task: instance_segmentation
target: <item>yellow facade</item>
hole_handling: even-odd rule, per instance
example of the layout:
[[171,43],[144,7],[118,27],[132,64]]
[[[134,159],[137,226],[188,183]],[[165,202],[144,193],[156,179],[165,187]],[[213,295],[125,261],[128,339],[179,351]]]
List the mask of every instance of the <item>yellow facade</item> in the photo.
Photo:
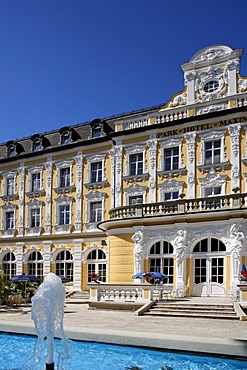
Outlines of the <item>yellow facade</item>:
[[[0,222],[1,226],[0,245],[0,266],[8,277],[22,273],[35,274],[42,278],[51,271],[59,275],[70,277],[74,291],[87,290],[95,273],[101,282],[116,285],[142,282],[132,276],[145,271],[160,272],[169,276],[161,282],[173,288],[174,292],[182,291],[189,296],[228,296],[236,293],[241,265],[247,262],[246,238],[247,190],[247,79],[239,76],[238,66],[242,53],[242,49],[233,50],[223,44],[199,50],[188,62],[183,64],[185,87],[162,106],[91,122],[39,135],[40,149],[35,151],[31,137],[0,145]],[[22,153],[16,150],[22,146]]]

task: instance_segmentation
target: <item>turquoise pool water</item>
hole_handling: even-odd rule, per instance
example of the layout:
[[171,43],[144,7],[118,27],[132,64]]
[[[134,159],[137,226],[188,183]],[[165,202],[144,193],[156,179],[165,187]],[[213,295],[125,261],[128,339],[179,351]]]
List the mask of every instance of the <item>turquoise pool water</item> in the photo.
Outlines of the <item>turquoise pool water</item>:
[[[60,369],[73,370],[154,370],[242,370],[247,368],[247,362],[227,359],[199,356],[158,351],[139,348],[86,342],[70,341],[69,344],[71,357],[66,363],[66,367]],[[16,335],[11,335],[0,333],[0,370],[45,370],[45,361],[28,368],[24,365],[31,355],[36,341],[36,337]],[[61,350],[60,341],[56,341],[56,348]]]

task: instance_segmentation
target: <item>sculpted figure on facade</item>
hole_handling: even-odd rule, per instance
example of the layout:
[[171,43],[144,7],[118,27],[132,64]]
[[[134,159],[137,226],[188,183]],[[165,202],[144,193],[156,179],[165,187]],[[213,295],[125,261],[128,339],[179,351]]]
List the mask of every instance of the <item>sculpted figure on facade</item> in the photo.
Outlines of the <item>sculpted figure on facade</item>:
[[230,229],[230,239],[231,251],[233,263],[233,274],[236,275],[239,273],[239,269],[241,253],[243,245],[244,235],[242,231],[240,231],[240,227],[235,224],[233,224]]
[[174,251],[176,258],[178,267],[180,268],[184,260],[185,252],[187,241],[187,233],[186,231],[181,229],[177,233],[177,235],[174,241]]
[[141,231],[137,231],[132,237],[135,243],[134,252],[134,269],[135,269],[134,273],[136,274],[140,272],[141,272],[142,265],[143,249],[143,234]]

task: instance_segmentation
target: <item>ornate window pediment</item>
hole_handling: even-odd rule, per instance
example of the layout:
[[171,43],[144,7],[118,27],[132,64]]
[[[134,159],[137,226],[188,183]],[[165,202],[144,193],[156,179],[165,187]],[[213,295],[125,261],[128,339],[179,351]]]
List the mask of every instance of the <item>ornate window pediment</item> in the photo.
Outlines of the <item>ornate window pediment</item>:
[[180,176],[185,173],[185,166],[182,159],[182,143],[183,137],[175,139],[176,138],[170,138],[159,142],[160,148],[160,160],[159,167],[157,171],[159,178],[174,177]]
[[[204,179],[200,179],[201,189],[201,197],[203,197],[207,196],[207,190],[205,189],[214,188],[221,188],[221,192],[217,195],[223,195],[225,194],[226,184],[226,177],[228,176],[221,176],[216,172],[214,168],[212,168]],[[215,195],[217,194],[213,194],[211,195]]]
[[[165,195],[169,193],[170,194],[178,193],[178,197],[176,197],[176,199],[183,194],[183,188],[184,182],[182,181],[177,181],[171,178],[170,178],[163,183],[159,185],[159,189],[160,199],[161,202],[167,200]],[[173,195],[170,199],[174,199]]]
[[133,184],[124,190],[125,196],[125,203],[126,205],[130,205],[131,201],[135,200],[134,199],[134,198],[136,199],[136,203],[146,203],[146,195],[147,187],[145,186],[141,186],[137,184]]

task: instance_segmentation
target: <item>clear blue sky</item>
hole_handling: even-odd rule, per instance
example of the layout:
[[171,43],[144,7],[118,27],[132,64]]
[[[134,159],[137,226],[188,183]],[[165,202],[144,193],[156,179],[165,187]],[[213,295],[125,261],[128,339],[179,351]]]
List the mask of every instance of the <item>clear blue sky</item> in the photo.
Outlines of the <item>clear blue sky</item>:
[[244,47],[246,54],[242,56],[241,75],[247,75],[247,0],[241,0],[69,0],[0,0],[0,142],[24,137],[91,120],[95,118],[105,117],[165,103],[173,94],[183,89],[183,76],[180,65],[190,59],[195,52],[204,47],[214,44],[225,44],[233,48]]

